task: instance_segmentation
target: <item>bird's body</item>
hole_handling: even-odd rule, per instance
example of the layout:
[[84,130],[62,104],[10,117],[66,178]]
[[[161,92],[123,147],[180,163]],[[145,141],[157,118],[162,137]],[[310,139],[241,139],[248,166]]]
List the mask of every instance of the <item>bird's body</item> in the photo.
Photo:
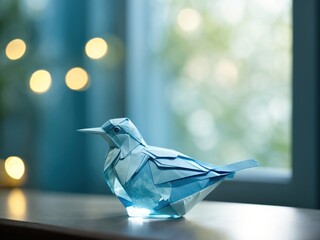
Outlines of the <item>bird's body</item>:
[[259,165],[256,161],[251,159],[227,165],[223,167],[216,166],[194,159],[174,150],[151,146],[147,145],[139,132],[129,119],[124,118],[108,120],[101,128],[87,129],[83,129],[82,131],[97,133],[103,135],[109,144],[109,148],[106,158],[104,170],[104,174],[107,182],[111,190],[119,199],[126,208],[129,216],[156,217],[181,217],[206,196],[227,177],[233,177],[235,171]]

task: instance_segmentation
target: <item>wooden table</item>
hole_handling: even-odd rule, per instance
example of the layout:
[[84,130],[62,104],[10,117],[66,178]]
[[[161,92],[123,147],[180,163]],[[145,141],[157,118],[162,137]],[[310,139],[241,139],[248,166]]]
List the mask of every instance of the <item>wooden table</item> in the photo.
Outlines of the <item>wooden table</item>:
[[17,189],[9,190],[0,190],[0,239],[16,239],[20,237],[25,239],[29,236],[39,239],[161,239],[187,240],[192,239],[253,239],[257,240],[264,239],[320,239],[320,211],[314,210],[285,207],[247,204],[202,201],[189,212],[184,218],[173,220],[164,220],[129,218],[120,202],[113,196],[66,194],[30,191]]

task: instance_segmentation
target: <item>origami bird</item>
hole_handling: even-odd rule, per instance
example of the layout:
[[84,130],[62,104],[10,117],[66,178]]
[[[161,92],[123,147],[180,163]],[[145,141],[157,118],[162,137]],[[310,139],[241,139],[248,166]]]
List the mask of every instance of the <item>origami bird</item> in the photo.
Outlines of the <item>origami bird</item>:
[[142,217],[169,218],[175,218],[180,217],[187,213],[191,208],[205,197],[225,179],[233,177],[236,171],[260,165],[255,160],[251,159],[234,163],[221,167],[197,160],[183,154],[174,150],[147,145],[140,133],[133,123],[127,118],[117,118],[108,121],[99,128],[80,129],[77,131],[99,134],[107,141],[109,148],[106,157],[104,168],[104,175],[108,185],[112,191],[122,203],[126,209],[129,216]]

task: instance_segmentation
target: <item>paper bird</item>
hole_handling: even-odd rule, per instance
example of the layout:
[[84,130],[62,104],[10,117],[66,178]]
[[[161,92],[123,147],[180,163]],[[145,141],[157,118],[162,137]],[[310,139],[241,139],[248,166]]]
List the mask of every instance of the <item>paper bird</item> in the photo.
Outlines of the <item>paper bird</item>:
[[142,217],[169,218],[175,218],[180,217],[187,213],[191,208],[205,197],[225,179],[233,177],[236,171],[260,165],[255,160],[251,159],[234,163],[221,167],[197,160],[174,150],[147,145],[140,133],[133,123],[127,118],[118,118],[109,120],[99,128],[80,129],[79,131],[98,134],[102,136],[107,142],[109,146],[104,167],[104,173],[107,183],[112,191],[122,203],[126,209],[129,216]]

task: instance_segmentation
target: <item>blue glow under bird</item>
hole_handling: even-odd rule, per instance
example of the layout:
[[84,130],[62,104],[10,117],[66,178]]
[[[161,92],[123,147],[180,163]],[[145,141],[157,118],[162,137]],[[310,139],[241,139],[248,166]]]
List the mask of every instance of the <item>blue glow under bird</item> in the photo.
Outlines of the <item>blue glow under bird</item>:
[[236,171],[260,165],[255,160],[251,159],[238,162],[223,166],[215,166],[211,164],[194,159],[174,150],[147,145],[138,130],[128,118],[119,118],[110,120],[98,128],[81,129],[77,131],[99,134],[108,142],[109,149],[106,155],[104,170],[104,174],[108,185],[112,191],[122,203],[126,209],[129,216],[164,218],[175,218],[180,217],[187,213],[191,208],[205,197],[225,179],[233,177]]

